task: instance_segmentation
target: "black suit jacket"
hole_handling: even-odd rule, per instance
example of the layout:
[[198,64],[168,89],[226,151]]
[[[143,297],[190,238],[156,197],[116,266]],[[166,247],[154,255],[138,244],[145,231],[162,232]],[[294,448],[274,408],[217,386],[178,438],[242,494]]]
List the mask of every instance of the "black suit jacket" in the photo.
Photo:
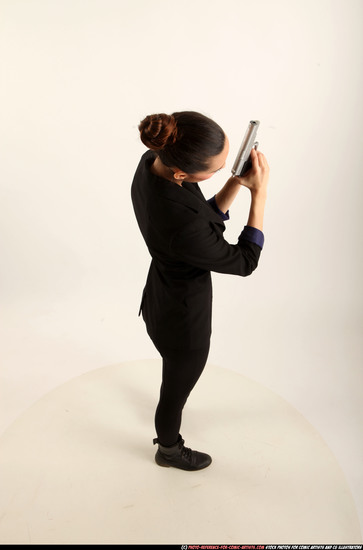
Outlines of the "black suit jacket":
[[194,349],[208,345],[211,333],[212,287],[210,271],[246,276],[250,275],[257,266],[261,250],[260,246],[240,236],[237,244],[231,245],[223,237],[225,226],[220,216],[206,200],[197,184],[184,182],[182,186],[159,177],[151,173],[150,168],[155,158],[155,153],[149,150],[142,156],[133,180],[131,194],[136,217],[141,231],[152,258],[140,308],[150,337],[158,348],[185,349]]

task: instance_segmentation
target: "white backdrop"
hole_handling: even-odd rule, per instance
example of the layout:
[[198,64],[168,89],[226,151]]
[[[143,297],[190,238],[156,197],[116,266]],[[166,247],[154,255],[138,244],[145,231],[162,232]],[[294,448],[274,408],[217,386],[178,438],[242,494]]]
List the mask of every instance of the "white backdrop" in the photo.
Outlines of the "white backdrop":
[[[362,137],[363,3],[359,0],[261,0],[257,3],[244,0],[40,0],[1,0],[0,38],[1,44],[1,283],[2,359],[1,374],[2,430],[44,392],[86,371],[125,360],[158,357],[137,313],[150,259],[135,221],[130,198],[130,185],[138,160],[145,149],[138,137],[137,124],[147,113],[198,110],[218,121],[229,137],[231,147],[226,169],[200,186],[208,199],[226,182],[247,123],[252,118],[260,119],[259,143],[272,168],[265,222],[265,246],[257,271],[249,278],[214,275],[214,336],[209,362],[238,371],[270,388],[290,402],[320,431],[341,464],[363,517],[362,448],[362,314]],[[249,196],[243,189],[232,208],[225,237],[233,244],[247,219]]]

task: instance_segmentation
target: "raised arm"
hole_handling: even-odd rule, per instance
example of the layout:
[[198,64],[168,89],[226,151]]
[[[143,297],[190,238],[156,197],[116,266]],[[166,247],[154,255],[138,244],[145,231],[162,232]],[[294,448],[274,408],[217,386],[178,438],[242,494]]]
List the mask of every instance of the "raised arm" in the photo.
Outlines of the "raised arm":
[[252,163],[252,167],[246,175],[242,177],[233,176],[229,179],[221,190],[216,194],[215,199],[218,207],[223,213],[227,212],[237,195],[242,185],[251,190],[251,206],[247,225],[254,227],[262,231],[263,227],[264,209],[267,196],[267,186],[269,175],[269,167],[265,156],[259,151],[252,149],[251,153]]

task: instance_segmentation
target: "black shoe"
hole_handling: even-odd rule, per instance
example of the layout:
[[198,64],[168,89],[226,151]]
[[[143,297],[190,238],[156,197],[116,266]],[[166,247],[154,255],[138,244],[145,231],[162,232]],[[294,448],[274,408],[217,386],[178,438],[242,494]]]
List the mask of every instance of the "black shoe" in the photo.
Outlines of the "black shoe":
[[212,463],[212,458],[207,454],[192,450],[184,446],[184,441],[180,435],[179,436],[177,443],[170,447],[165,447],[160,444],[158,439],[153,440],[154,444],[158,443],[159,447],[156,453],[155,458],[156,463],[161,466],[168,467],[172,466],[181,469],[191,471],[199,470],[207,467]]

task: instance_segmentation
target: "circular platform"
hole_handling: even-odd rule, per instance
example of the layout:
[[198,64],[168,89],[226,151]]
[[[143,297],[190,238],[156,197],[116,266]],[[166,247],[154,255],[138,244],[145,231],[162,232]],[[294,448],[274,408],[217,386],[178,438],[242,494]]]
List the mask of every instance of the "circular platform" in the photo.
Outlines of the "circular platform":
[[313,427],[287,402],[269,390],[237,373],[208,365],[187,403],[183,418],[182,433],[187,445],[212,454],[213,464],[198,473],[158,467],[154,461],[155,448],[151,440],[155,436],[153,419],[159,391],[161,364],[160,360],[143,360],[101,368],[73,379],[45,395],[14,422],[0,439],[0,543],[25,544],[349,544],[362,542],[356,510],[344,476],[333,454]]

